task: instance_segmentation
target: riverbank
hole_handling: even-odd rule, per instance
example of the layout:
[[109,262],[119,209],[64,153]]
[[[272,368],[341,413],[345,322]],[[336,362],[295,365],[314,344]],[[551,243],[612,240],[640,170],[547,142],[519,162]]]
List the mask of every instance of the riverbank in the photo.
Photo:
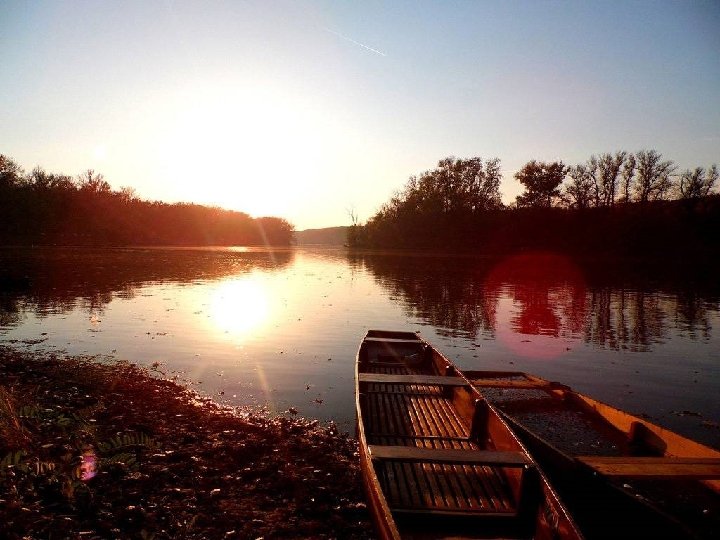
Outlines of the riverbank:
[[270,418],[250,412],[224,408],[170,380],[155,377],[150,371],[125,362],[107,364],[94,359],[29,353],[0,346],[0,520],[7,538],[336,538],[369,538],[373,536],[361,487],[356,442],[331,427],[321,427],[317,422],[294,418]]

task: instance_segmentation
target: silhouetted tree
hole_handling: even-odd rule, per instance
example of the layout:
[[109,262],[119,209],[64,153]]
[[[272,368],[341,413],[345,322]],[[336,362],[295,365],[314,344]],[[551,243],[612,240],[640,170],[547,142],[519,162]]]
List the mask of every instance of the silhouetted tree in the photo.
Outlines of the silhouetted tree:
[[567,173],[567,169],[561,161],[548,163],[531,160],[514,176],[518,181],[525,186],[526,192],[516,198],[518,207],[552,207],[554,202],[560,195],[559,187],[562,183]]
[[498,208],[502,205],[499,190],[501,178],[498,159],[492,159],[483,163],[481,158],[460,159],[449,157],[439,161],[437,169],[423,173],[420,177],[411,177],[406,187],[404,197],[406,202],[415,203],[428,210],[446,213],[460,212],[473,213]]
[[595,206],[604,206],[608,207],[614,205],[618,190],[618,183],[623,165],[627,156],[627,152],[617,152],[614,156],[608,153],[601,154],[599,157],[592,156],[589,163],[594,173],[595,197]]
[[22,168],[12,159],[0,153],[0,188],[7,187],[16,187],[21,182],[24,175]]
[[346,238],[347,242],[347,245],[353,247],[359,245],[359,235],[361,227],[360,226],[357,212],[355,208],[351,207],[352,208],[346,208],[346,211],[351,222],[350,226],[347,230]]
[[716,165],[712,165],[709,169],[705,170],[704,168],[698,167],[692,171],[688,170],[684,171],[681,175],[677,186],[679,198],[684,199],[691,199],[709,196],[718,178],[718,169]]
[[635,155],[637,176],[635,185],[636,201],[643,203],[653,200],[665,200],[672,187],[672,183],[671,176],[676,167],[671,160],[662,161],[662,155],[654,150],[644,150],[639,152]]
[[78,178],[79,189],[85,192],[98,193],[108,193],[111,191],[111,187],[109,183],[105,181],[103,175],[98,173],[91,169],[88,170],[79,175]]
[[626,159],[621,174],[622,181],[621,190],[621,199],[624,202],[630,202],[631,198],[631,188],[633,184],[636,166],[636,159],[633,154],[629,154]]
[[118,194],[120,198],[123,202],[128,203],[134,201],[138,199],[136,189],[132,187],[128,186],[122,186]]
[[564,187],[562,198],[565,205],[571,208],[584,209],[592,206],[594,193],[593,192],[594,185],[593,178],[593,174],[586,165],[581,164],[574,167],[569,168],[568,173],[572,181]]
[[293,226],[281,218],[262,218],[254,220],[248,214],[191,204],[170,204],[138,200],[134,189],[126,187],[115,192],[101,174],[89,169],[74,179],[66,175],[50,173],[38,166],[26,175],[10,157],[0,156],[0,243],[20,244],[130,245],[134,244],[171,245],[289,245]]
[[293,236],[294,228],[288,221],[282,218],[272,217],[262,217],[254,220],[259,230],[262,244],[267,245],[289,245]]
[[487,213],[502,208],[499,186],[501,181],[500,162],[497,158],[484,161],[480,158],[461,159],[449,157],[439,161],[436,169],[425,172],[418,176],[411,176],[402,191],[395,193],[363,227],[362,239],[375,245],[401,245],[418,247],[443,244],[450,237],[455,244],[465,240],[460,237],[469,230],[477,231],[480,227],[479,223]]

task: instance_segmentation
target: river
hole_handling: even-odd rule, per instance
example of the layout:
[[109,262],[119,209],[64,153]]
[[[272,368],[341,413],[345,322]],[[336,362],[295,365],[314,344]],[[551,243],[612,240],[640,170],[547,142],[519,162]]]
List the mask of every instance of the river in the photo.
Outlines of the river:
[[265,408],[270,414],[293,412],[325,422],[334,421],[342,431],[354,431],[354,356],[363,334],[370,328],[417,331],[463,369],[519,370],[559,381],[593,397],[642,416],[699,441],[720,448],[720,288],[714,271],[666,271],[656,262],[575,261],[558,253],[526,253],[502,258],[396,253],[350,253],[340,248],[301,247],[277,250],[259,248],[129,249],[5,248],[0,249],[0,345],[64,355],[97,355],[102,361],[127,360],[147,366],[166,377],[176,376],[200,392],[226,404]]

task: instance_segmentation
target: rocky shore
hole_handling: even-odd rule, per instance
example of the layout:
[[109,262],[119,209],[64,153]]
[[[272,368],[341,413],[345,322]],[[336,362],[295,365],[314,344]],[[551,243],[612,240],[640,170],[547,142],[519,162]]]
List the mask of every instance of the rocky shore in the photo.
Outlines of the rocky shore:
[[298,418],[274,417],[223,407],[192,392],[176,382],[126,362],[101,362],[94,359],[30,353],[0,346],[0,521],[3,525],[2,538],[185,538],[189,539],[276,538],[373,538],[373,534],[362,492],[356,442],[329,426]]

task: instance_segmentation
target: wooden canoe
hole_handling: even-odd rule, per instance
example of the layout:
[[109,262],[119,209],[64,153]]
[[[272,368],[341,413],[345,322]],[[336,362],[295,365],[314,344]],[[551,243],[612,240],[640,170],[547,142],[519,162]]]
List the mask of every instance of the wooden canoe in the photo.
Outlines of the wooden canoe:
[[[720,538],[720,452],[635,416],[576,392],[564,385],[521,372],[466,371],[465,376],[502,414],[549,476],[587,538],[635,537],[664,538]],[[609,510],[614,519],[606,518]],[[607,511],[598,512],[600,506]]]
[[415,538],[498,538],[576,539],[582,536],[544,474],[499,414],[449,361],[415,333],[370,330],[361,342],[356,361],[356,401],[361,464],[370,509],[380,537],[386,539]]

